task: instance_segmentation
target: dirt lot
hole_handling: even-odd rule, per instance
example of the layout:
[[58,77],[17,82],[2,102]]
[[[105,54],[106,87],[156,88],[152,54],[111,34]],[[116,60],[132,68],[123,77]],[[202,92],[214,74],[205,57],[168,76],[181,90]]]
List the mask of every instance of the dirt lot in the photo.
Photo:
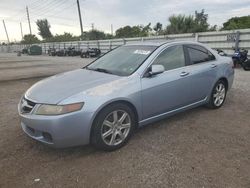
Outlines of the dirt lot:
[[232,89],[228,94],[227,100],[222,108],[218,110],[209,110],[202,107],[177,115],[165,120],[140,129],[126,146],[118,151],[108,153],[97,151],[89,146],[85,146],[66,149],[53,149],[43,145],[29,138],[22,132],[17,112],[17,104],[21,96],[31,85],[44,77],[68,70],[79,68],[91,61],[75,57],[31,57],[23,56],[17,59],[16,54],[0,54],[0,165],[0,187],[119,187],[216,187],[220,188],[225,187],[237,188],[242,187],[250,187],[250,73],[242,70],[236,70],[235,81]]

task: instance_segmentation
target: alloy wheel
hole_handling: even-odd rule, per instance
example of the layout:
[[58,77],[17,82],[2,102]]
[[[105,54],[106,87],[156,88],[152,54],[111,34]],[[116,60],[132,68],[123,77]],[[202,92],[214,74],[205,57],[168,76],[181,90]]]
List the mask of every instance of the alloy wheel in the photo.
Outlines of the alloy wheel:
[[221,106],[224,101],[226,93],[226,89],[223,83],[219,83],[216,87],[213,96],[214,105],[218,107]]
[[105,143],[106,144],[110,146],[115,146],[123,142],[127,137],[131,128],[131,119],[128,113],[122,110],[116,110],[107,115],[102,125],[101,134],[102,138]]

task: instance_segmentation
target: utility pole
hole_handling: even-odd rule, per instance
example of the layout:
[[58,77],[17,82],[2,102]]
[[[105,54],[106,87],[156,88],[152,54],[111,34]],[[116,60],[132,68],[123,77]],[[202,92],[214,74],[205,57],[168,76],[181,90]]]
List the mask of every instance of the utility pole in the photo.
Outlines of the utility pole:
[[26,7],[27,17],[29,25],[30,35],[32,35],[31,27],[29,14],[28,7],[27,5]]
[[20,21],[20,25],[21,35],[22,40],[23,38],[23,32],[22,27],[22,23]]
[[80,26],[81,32],[81,36],[83,36],[83,28],[82,24],[81,11],[79,3],[79,0],[77,0],[78,11],[79,15]]
[[3,19],[3,23],[6,34],[8,42],[9,43],[10,43],[8,34],[4,20]]
[[91,23],[91,29],[94,30],[94,23]]
[[113,24],[111,24],[111,34],[113,37]]

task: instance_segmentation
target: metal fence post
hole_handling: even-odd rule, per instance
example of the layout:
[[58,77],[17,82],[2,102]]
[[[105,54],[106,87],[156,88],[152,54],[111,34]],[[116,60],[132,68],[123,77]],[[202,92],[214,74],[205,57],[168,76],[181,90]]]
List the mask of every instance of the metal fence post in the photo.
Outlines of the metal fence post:
[[235,46],[235,50],[238,50],[239,48],[240,36],[240,32],[238,31],[237,30],[236,35]]
[[98,40],[97,41],[97,48],[100,49],[100,44]]
[[195,33],[195,41],[198,42],[199,40],[199,34],[197,33]]
[[113,41],[109,40],[109,50],[112,50],[112,42]]

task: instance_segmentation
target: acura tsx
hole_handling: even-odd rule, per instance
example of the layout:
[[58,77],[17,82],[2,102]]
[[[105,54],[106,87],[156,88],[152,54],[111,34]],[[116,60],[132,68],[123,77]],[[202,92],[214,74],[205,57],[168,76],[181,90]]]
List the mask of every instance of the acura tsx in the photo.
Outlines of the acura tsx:
[[33,139],[54,147],[65,147],[90,144],[99,149],[110,151],[117,149],[126,144],[136,128],[160,120],[176,113],[202,105],[215,109],[220,108],[224,103],[227,92],[232,86],[234,75],[233,63],[230,58],[220,56],[210,48],[196,42],[178,41],[171,41],[159,43],[145,43],[128,44],[115,49],[94,61],[86,67],[50,77],[40,81],[27,90],[21,98],[18,108],[23,131]]

